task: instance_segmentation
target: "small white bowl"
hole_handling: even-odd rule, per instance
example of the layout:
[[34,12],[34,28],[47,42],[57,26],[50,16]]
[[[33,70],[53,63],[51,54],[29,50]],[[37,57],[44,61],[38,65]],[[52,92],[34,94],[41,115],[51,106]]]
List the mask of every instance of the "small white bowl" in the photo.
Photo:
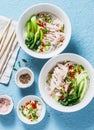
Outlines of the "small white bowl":
[[[71,36],[71,26],[70,21],[67,15],[62,9],[55,5],[48,3],[40,3],[42,4],[38,4],[31,7],[24,11],[24,12],[21,16],[18,22],[17,31],[17,37],[20,44],[20,45],[25,52],[31,56],[38,58],[45,59],[45,58],[49,58],[55,56],[60,53],[66,48],[69,43]],[[65,39],[62,46],[57,49],[54,51],[47,53],[38,53],[32,50],[28,49],[26,45],[25,46],[25,42],[23,36],[23,30],[27,21],[31,16],[31,15],[36,14],[41,12],[48,12],[54,14],[56,16],[60,19],[64,21],[65,29]]]
[[8,111],[5,113],[0,113],[0,115],[6,115],[10,113],[12,111],[13,107],[13,102],[11,97],[7,95],[0,95],[0,98],[5,98],[9,100],[10,102],[10,106],[9,111]]
[[[43,67],[40,73],[39,78],[39,87],[40,93],[45,102],[51,107],[56,110],[63,112],[72,112],[77,111],[83,108],[88,105],[93,98],[94,96],[94,70],[90,63],[84,58],[78,55],[70,53],[65,53],[60,55],[59,55],[49,60]],[[88,73],[90,78],[90,83],[88,87],[88,89],[81,102],[75,105],[71,106],[64,106],[60,104],[53,99],[49,96],[46,89],[45,88],[46,78],[48,74],[48,72],[57,64],[55,63],[66,61],[66,60],[68,61],[72,61],[78,64],[80,64],[84,66]]]
[[[20,88],[27,88],[31,86],[33,84],[34,80],[34,74],[32,70],[26,67],[21,67],[23,68],[19,69],[15,75],[15,81],[16,85]],[[19,79],[19,77],[23,74],[24,74],[27,73],[31,76],[31,80],[26,84],[21,83]]]
[[[20,120],[25,123],[28,124],[32,125],[33,124],[37,124],[38,123],[44,118],[46,110],[46,107],[44,103],[41,98],[40,98],[37,96],[31,95],[27,95],[29,96],[26,96],[19,101],[17,107],[17,114]],[[39,101],[42,105],[41,115],[40,116],[37,121],[31,122],[23,116],[19,109],[22,105],[23,105],[28,101],[30,100],[35,100]]]

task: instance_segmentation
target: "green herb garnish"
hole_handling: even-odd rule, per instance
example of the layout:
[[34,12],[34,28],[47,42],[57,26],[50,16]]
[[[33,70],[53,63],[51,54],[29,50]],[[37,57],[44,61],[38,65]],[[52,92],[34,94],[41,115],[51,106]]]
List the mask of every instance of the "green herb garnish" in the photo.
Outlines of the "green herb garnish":
[[14,66],[13,69],[14,71],[18,71],[17,70]]
[[22,59],[22,61],[26,63],[28,61],[26,59]]
[[65,30],[64,24],[63,27],[62,26],[61,30],[64,34],[64,28]]
[[18,62],[18,66],[21,67],[21,64],[19,60]]

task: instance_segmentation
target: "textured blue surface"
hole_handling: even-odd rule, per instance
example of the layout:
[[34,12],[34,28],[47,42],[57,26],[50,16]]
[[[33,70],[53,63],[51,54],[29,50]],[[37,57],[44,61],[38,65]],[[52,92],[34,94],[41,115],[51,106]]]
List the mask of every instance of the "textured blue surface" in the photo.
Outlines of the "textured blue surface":
[[[32,94],[40,96],[38,88],[38,78],[40,70],[46,61],[47,60],[41,60],[32,58],[26,54],[24,53],[22,49],[20,49],[15,65],[17,69],[18,67],[18,60],[19,62],[23,58],[27,59],[28,63],[28,67],[29,67],[34,71],[35,77],[35,81],[32,87],[22,90],[16,87],[14,80],[15,72],[13,72],[11,78],[10,83],[6,86],[0,84],[0,94],[6,94],[10,95],[13,99],[14,103],[14,108],[11,114],[10,114],[6,116],[0,116],[0,130],[31,130],[29,129],[36,130],[94,130],[94,100],[85,108],[84,109],[77,112],[71,113],[69,113],[71,114],[58,112],[47,106],[47,110],[46,115],[43,121],[40,123],[36,125],[30,126],[22,123],[18,118],[16,113],[16,109],[17,103],[20,99],[26,95]],[[72,26],[72,37],[69,45],[64,52],[72,52],[78,54],[79,54],[89,60],[89,61],[94,67],[94,0],[57,0],[28,0],[13,0],[15,1],[9,0],[2,0],[0,3],[0,15],[5,15],[3,16],[11,17],[15,20],[18,20],[19,17],[25,9],[35,4],[43,2],[49,2],[57,5],[63,9],[68,15],[70,19]],[[22,66],[25,66],[24,63],[20,62]]]

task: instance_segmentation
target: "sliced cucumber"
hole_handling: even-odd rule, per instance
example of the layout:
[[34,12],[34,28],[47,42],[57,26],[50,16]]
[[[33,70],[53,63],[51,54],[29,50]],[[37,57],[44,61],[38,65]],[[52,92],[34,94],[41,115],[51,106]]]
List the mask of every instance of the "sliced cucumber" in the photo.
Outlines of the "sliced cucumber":
[[42,30],[39,30],[40,36],[40,40],[42,43],[43,38],[43,34]]
[[31,19],[32,27],[32,31],[34,34],[37,30],[37,21],[36,16],[32,16]]
[[76,74],[77,84],[78,85],[81,81],[87,77],[88,77],[88,74],[85,70],[84,72],[80,74]]
[[36,51],[37,49],[41,43],[40,40],[37,40],[35,45],[34,48]]
[[30,32],[31,34],[31,27],[32,29],[31,22],[32,21],[28,21],[27,24],[26,28],[27,26],[27,37],[30,38],[31,36]]
[[34,42],[34,43],[38,42],[36,41],[40,39],[39,38],[40,35],[39,30],[35,33]]
[[81,101],[83,98],[85,94],[87,88],[88,82],[86,78],[84,80],[84,86],[81,94],[80,95],[79,101]]
[[79,83],[78,88],[78,97],[80,97],[80,95],[84,87],[84,80],[83,80]]

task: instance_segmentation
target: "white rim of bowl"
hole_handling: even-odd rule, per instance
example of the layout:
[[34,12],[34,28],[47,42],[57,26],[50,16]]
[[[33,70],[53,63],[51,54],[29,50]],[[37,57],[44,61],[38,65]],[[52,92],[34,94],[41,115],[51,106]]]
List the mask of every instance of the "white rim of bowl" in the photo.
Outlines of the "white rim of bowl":
[[[21,47],[25,52],[31,56],[36,58],[43,59],[50,58],[57,55],[63,51],[65,50],[65,49],[68,45],[70,41],[71,37],[72,29],[71,28],[71,24],[67,14],[66,15],[65,11],[62,11],[64,10],[59,7],[53,4],[47,3],[39,3],[41,4],[36,4],[25,10],[21,16],[20,17],[18,21],[17,32],[18,35],[17,36],[19,42]],[[62,12],[64,16],[67,20],[67,24],[68,22],[67,26],[69,27],[68,34],[67,33],[68,37],[67,35],[68,38],[64,44],[63,46],[62,44],[61,48],[60,46],[58,50],[57,48],[56,50],[49,53],[42,53],[44,54],[40,53],[37,53],[29,49],[21,44],[22,42],[23,44],[23,41],[21,37],[21,33],[20,35],[21,32],[19,32],[20,24],[21,20],[26,13],[30,10],[35,7],[42,6],[43,5],[47,5],[52,7],[50,8],[55,8],[61,12]]]
[[[20,120],[26,124],[27,124],[31,125],[36,124],[42,121],[45,116],[46,110],[46,106],[42,99],[40,97],[33,95],[29,95],[24,97],[20,100],[19,101],[17,107],[17,114]],[[28,97],[32,98],[33,101],[33,98],[36,98],[36,101],[38,99],[42,104],[44,112],[43,110],[43,112],[40,117],[41,117],[41,119],[37,121],[29,123],[30,122],[26,123],[24,120],[24,119],[21,118],[19,114],[19,107],[22,101],[26,99],[26,98],[30,98]],[[24,117],[23,116],[23,118],[24,118]]]
[[[81,106],[81,102],[77,104],[70,107],[71,106],[65,107],[67,106],[62,106],[66,109],[61,110],[63,109],[55,108],[55,106],[51,106],[51,104],[49,104],[49,101],[47,101],[43,93],[42,94],[41,85],[41,81],[40,80],[44,71],[45,67],[47,67],[47,63],[48,64],[53,60],[59,57],[59,56],[63,56],[68,55],[74,56],[80,59],[81,61],[82,59],[85,63],[86,64],[88,65],[93,74],[94,74],[94,70],[92,66],[88,61],[89,60],[87,60],[83,57],[79,55],[72,53],[62,53],[64,54],[60,54],[55,57],[52,58],[45,63],[40,72],[39,77],[39,82],[38,80],[39,86],[39,90],[42,97],[46,104],[47,104],[52,108],[58,111],[65,112],[74,112],[82,109],[88,105],[90,103],[94,96],[94,94],[93,90],[86,102],[82,105]],[[80,105],[79,109],[78,106],[77,108],[78,104],[80,104]],[[93,78],[91,79],[92,81],[93,83]],[[71,108],[73,109],[70,109]]]
[[[32,70],[27,67],[23,67],[21,68],[16,72],[15,77],[15,82],[17,86],[17,87],[21,88],[25,89],[23,88],[28,88],[29,87],[33,84],[34,80],[34,74]],[[31,80],[28,84],[24,84],[24,87],[18,83],[17,78],[18,74],[19,76],[22,70],[23,71],[26,70],[28,74],[28,70],[30,72],[31,76]]]
[[13,101],[11,97],[5,94],[1,94],[3,95],[0,95],[0,98],[4,98],[9,99],[11,104],[10,103],[10,108],[8,112],[4,113],[0,113],[0,115],[6,115],[10,113],[11,113],[12,110],[14,105],[13,106]]

